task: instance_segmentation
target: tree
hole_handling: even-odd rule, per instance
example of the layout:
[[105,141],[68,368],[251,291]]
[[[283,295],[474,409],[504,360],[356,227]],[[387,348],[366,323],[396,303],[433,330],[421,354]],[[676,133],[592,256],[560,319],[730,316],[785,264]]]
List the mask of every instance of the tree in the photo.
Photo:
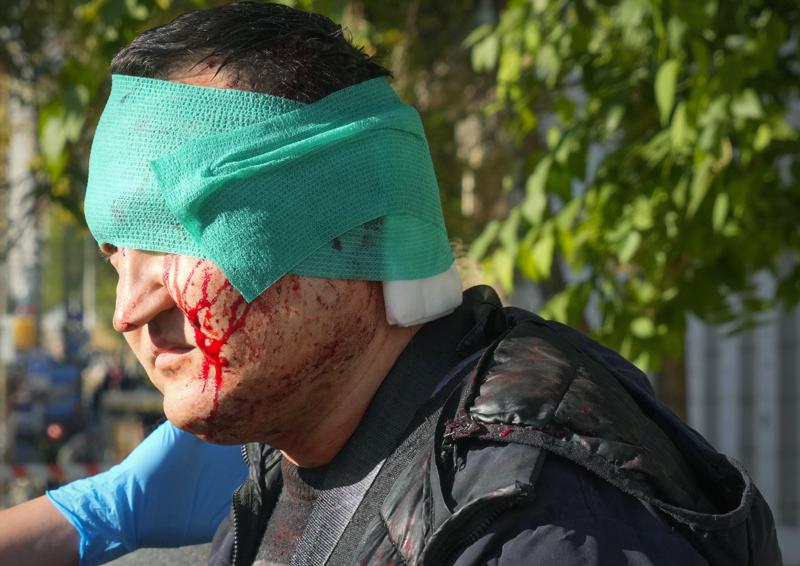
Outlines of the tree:
[[75,219],[82,223],[81,206],[86,177],[88,151],[96,122],[107,95],[109,84],[108,65],[113,55],[141,31],[170,19],[179,13],[215,2],[196,0],[63,0],[54,2],[45,0],[23,0],[0,4],[0,72],[29,84],[34,95],[26,101],[36,109],[39,122],[39,145],[40,159],[32,165],[37,178],[40,194],[58,203],[70,212]]
[[[800,223],[800,139],[797,120],[791,125],[786,112],[797,101],[800,72],[800,4],[794,1],[768,0],[510,0],[495,23],[479,27],[468,39],[475,68],[496,77],[496,99],[489,110],[503,112],[505,126],[519,145],[532,138],[543,141],[541,149],[524,157],[521,172],[510,180],[520,198],[505,218],[491,221],[471,249],[505,288],[512,287],[514,270],[555,290],[545,307],[546,315],[592,330],[597,337],[648,369],[659,368],[663,359],[681,357],[687,312],[713,323],[735,323],[740,329],[756,323],[758,313],[781,299],[793,306],[800,296]],[[760,297],[752,282],[755,272],[768,270],[779,282],[776,297]],[[599,313],[596,324],[586,320],[589,312]]]

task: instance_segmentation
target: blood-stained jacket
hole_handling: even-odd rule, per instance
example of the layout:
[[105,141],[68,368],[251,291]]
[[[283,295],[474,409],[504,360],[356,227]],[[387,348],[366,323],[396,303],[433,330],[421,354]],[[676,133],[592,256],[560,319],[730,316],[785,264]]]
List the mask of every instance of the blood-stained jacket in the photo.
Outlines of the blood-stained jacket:
[[[771,512],[742,465],[722,455],[658,401],[643,374],[623,358],[573,330],[518,309],[501,308],[492,290],[482,287],[468,290],[464,303],[472,302],[481,313],[467,339],[483,352],[473,370],[443,396],[430,437],[398,475],[356,545],[353,557],[330,564],[464,566],[491,564],[507,566],[526,564],[567,566],[590,565],[654,566],[658,565],[775,566],[782,564]],[[275,453],[253,450],[251,461],[253,476],[235,495],[236,532],[223,522],[210,564],[248,564],[253,560],[274,499]]]

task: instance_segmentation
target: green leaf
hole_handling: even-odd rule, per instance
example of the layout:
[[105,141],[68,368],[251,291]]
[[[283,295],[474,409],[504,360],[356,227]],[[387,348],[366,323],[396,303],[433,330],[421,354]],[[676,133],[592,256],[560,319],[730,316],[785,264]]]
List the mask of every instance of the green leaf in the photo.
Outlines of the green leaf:
[[523,36],[525,48],[530,52],[535,53],[541,42],[541,35],[538,22],[534,21],[530,21],[526,23]]
[[689,127],[687,121],[686,102],[680,102],[676,108],[671,123],[670,132],[672,149],[686,152],[689,139]]
[[[680,235],[679,218],[678,212],[674,210],[671,210],[664,215],[663,221],[666,232],[667,240],[675,240]],[[683,182],[679,182],[678,188],[685,188],[688,183],[681,181]],[[684,195],[684,204],[685,202],[685,193]],[[677,206],[682,206],[683,204]]]
[[513,83],[519,79],[521,70],[521,54],[519,49],[515,47],[506,47],[502,52],[497,78],[500,83]]
[[497,63],[499,51],[499,37],[495,34],[491,34],[486,37],[475,45],[472,50],[472,65],[475,71],[479,72],[494,69]]
[[626,31],[634,31],[641,26],[648,9],[648,2],[643,2],[640,0],[624,0],[617,5],[617,21],[623,28],[627,28]]
[[606,114],[605,125],[605,132],[609,135],[617,131],[624,116],[625,112],[625,106],[618,104],[611,107]]
[[557,242],[562,255],[566,262],[573,264],[573,267],[579,267],[575,265],[576,260],[575,251],[580,242],[585,241],[585,232],[579,232],[574,226],[583,207],[583,203],[581,198],[576,198],[567,203],[553,218],[555,224],[557,235]]
[[720,123],[728,121],[728,113],[727,108],[730,98],[727,94],[723,94],[716,97],[707,104],[701,111],[699,115],[698,124],[704,127],[712,125],[716,125]]
[[463,40],[462,45],[465,47],[472,47],[490,35],[493,31],[493,26],[486,24],[482,24],[476,28]]
[[67,144],[75,141],[79,138],[85,119],[85,109],[89,99],[89,92],[83,85],[77,84],[65,90],[59,98],[52,101],[41,109],[39,117],[39,138],[40,148],[46,169],[52,178],[57,178],[63,173],[69,157],[66,152]]
[[568,322],[568,311],[570,300],[570,294],[568,290],[565,290],[551,297],[541,311],[541,316],[553,320],[564,323]]
[[572,200],[564,205],[564,207],[559,210],[554,219],[559,230],[569,231],[573,229],[573,225],[577,219],[583,207],[583,199],[579,197]]
[[757,130],[753,143],[754,150],[759,152],[764,150],[770,143],[772,139],[772,130],[768,124],[761,124]]
[[556,149],[562,138],[562,133],[559,127],[554,125],[549,128],[545,136],[545,138],[548,148],[552,149]]
[[535,226],[540,223],[544,215],[548,203],[546,187],[547,179],[552,161],[551,157],[547,156],[538,163],[533,173],[528,179],[526,186],[526,196],[524,201],[521,206],[521,211],[523,216],[530,224]]
[[147,19],[149,15],[149,11],[147,7],[138,3],[137,0],[125,0],[126,6],[128,10],[129,15],[134,19],[139,20],[143,20]]
[[640,246],[642,239],[641,233],[636,231],[628,233],[619,251],[618,257],[621,263],[625,264],[629,263]]
[[650,318],[644,317],[637,317],[631,321],[630,328],[632,334],[638,338],[645,339],[652,338],[656,332],[656,328],[654,323]]
[[555,237],[552,229],[543,231],[543,232],[531,251],[531,255],[543,279],[546,279],[550,277],[553,260],[555,245]]
[[501,227],[501,222],[498,220],[493,220],[488,223],[481,233],[473,242],[470,246],[469,255],[476,260],[481,260],[486,254],[491,244],[495,239]]
[[668,130],[662,130],[651,139],[643,146],[639,148],[644,158],[648,161],[650,165],[655,165],[662,162],[670,150],[671,144],[671,132]]
[[540,281],[550,277],[555,247],[555,235],[551,225],[547,225],[544,229],[532,229],[524,240],[517,257],[517,263],[523,275],[534,281]]
[[642,371],[645,372],[651,371],[655,369],[653,361],[655,357],[653,352],[647,351],[643,351],[638,354],[632,361],[633,364]]
[[698,142],[699,147],[706,152],[714,151],[719,145],[719,129],[717,123],[711,123],[704,127],[700,135]]
[[505,250],[507,250],[510,255],[516,255],[519,236],[520,214],[520,208],[516,208],[511,211],[508,219],[503,224],[498,233],[498,239]]
[[718,194],[715,200],[712,215],[712,225],[715,232],[721,232],[727,218],[729,208],[730,198],[728,194],[723,192],[723,193]]
[[690,218],[696,213],[705,197],[711,184],[712,176],[711,166],[709,160],[705,160],[699,166],[695,168],[691,184],[689,190],[689,202],[687,210],[687,214]]
[[792,141],[800,139],[799,131],[791,126],[783,120],[777,122],[772,124],[771,129],[771,134],[773,139],[783,141]]
[[40,129],[39,138],[40,149],[44,160],[46,170],[52,178],[57,178],[62,174],[66,166],[68,157],[64,150],[67,142],[63,126],[63,122],[62,118],[58,116],[53,116],[43,121]]
[[545,81],[548,86],[554,86],[557,80],[562,66],[562,60],[553,44],[547,43],[541,47],[537,54],[537,63],[539,68],[545,77]]
[[[566,164],[571,156],[580,149],[580,141],[578,134],[573,130],[567,130],[560,140],[554,156],[556,162],[562,164]],[[579,174],[583,174],[585,170],[585,166],[582,166]]]
[[759,119],[763,117],[764,112],[758,96],[753,89],[746,89],[731,101],[731,112],[735,117],[743,119]]
[[662,293],[661,300],[663,303],[667,303],[671,301],[676,297],[677,297],[679,293],[679,289],[676,287],[672,287],[667,289]]
[[513,288],[514,257],[503,249],[498,249],[493,254],[490,262],[491,272],[503,289],[510,292]]
[[662,125],[666,125],[669,121],[669,117],[673,109],[677,87],[677,81],[680,68],[680,62],[675,59],[667,59],[660,67],[657,72],[655,80],[655,96],[661,120]]
[[639,282],[634,285],[634,291],[636,294],[638,300],[643,303],[650,303],[655,300],[659,293],[657,287],[652,283],[648,281],[642,281],[644,282]]
[[653,217],[654,213],[654,206],[651,198],[643,197],[638,197],[633,203],[631,211],[631,220],[634,228],[641,231],[651,229],[654,223]]
[[667,23],[667,31],[669,48],[674,53],[678,53],[682,51],[682,44],[685,38],[688,28],[687,24],[678,18],[672,16]]

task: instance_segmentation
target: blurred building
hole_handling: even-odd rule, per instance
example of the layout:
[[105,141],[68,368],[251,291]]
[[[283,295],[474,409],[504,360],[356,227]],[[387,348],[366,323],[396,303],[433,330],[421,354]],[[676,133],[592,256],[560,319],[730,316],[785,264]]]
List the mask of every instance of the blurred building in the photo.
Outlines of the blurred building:
[[[789,311],[781,309],[765,313],[763,324],[746,333],[730,336],[726,328],[706,325],[695,319],[689,320],[687,340],[687,403],[689,423],[709,440],[718,450],[739,460],[750,472],[774,513],[786,566],[800,566],[800,346],[800,310]],[[770,292],[771,280],[764,275],[759,282],[765,292]]]

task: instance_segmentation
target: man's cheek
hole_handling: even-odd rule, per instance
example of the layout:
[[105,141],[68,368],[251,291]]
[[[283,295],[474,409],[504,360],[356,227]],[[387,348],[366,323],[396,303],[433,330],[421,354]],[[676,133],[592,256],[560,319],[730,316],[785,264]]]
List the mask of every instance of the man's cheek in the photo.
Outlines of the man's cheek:
[[141,330],[139,329],[129,332],[123,333],[123,337],[139,362],[150,375],[150,369],[145,353],[141,338]]

